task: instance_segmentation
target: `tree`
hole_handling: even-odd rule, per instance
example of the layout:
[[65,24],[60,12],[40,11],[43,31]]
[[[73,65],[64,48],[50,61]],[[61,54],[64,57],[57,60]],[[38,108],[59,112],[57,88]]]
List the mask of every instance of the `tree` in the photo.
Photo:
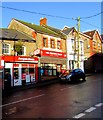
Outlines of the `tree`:
[[15,51],[17,55],[20,55],[22,51],[22,48],[23,44],[21,40],[17,40],[19,41],[15,42],[14,47],[14,53]]

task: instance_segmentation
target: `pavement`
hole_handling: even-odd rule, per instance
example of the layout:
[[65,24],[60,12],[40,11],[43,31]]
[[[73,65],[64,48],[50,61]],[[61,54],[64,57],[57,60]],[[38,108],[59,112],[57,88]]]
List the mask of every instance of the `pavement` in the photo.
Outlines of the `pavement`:
[[[41,82],[31,84],[20,86],[11,87],[9,90],[2,90],[2,96],[5,96],[10,94],[8,93],[13,93],[19,91],[33,88],[38,87],[40,87],[52,84],[57,83],[60,81],[57,79],[51,79],[53,80],[49,80],[39,81]],[[90,76],[94,74],[86,74],[86,76]]]
[[59,82],[58,79],[54,79],[52,80],[46,80],[36,83],[26,85],[20,86],[11,87],[9,90],[2,90],[2,96],[4,97],[12,93],[24,90],[33,88],[40,87],[52,84]]

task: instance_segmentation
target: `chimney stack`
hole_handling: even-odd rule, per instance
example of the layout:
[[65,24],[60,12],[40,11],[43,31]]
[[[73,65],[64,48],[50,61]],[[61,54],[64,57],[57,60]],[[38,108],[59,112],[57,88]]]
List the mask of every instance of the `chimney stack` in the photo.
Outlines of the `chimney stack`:
[[40,21],[40,26],[45,25],[47,25],[47,19],[45,18],[41,18]]

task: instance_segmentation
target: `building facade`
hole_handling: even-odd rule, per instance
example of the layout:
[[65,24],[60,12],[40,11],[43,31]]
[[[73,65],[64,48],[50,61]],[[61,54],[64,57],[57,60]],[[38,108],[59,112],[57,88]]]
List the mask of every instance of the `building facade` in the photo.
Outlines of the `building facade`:
[[78,35],[76,34],[78,34],[76,29],[74,27],[70,28],[66,26],[67,27],[64,27],[62,31],[67,37],[66,42],[67,48],[66,46],[67,50],[67,69],[72,70],[72,69],[81,68],[84,72],[84,42],[81,36],[82,36],[79,32],[79,38],[78,40]]
[[[36,40],[36,49],[34,51],[34,55],[38,56],[39,60],[39,77],[40,75],[39,79],[42,80],[47,80],[55,78],[57,78],[58,74],[66,70],[66,41],[64,35],[60,32],[56,32],[58,31],[51,30],[49,26],[47,26],[47,20],[46,18],[42,18],[41,20],[40,18],[40,25],[37,25],[30,23],[19,20],[13,19],[10,23],[8,27],[10,29],[15,29],[21,32],[23,32],[28,35],[32,37]],[[37,54],[39,50],[39,55]]]
[[[0,29],[1,36],[0,37],[0,67],[3,71],[3,88],[5,85],[4,81],[5,73],[5,72],[9,72],[11,76],[11,86],[19,86],[26,85],[41,81],[47,80],[56,79],[60,73],[64,72],[67,69],[71,70],[73,69],[80,68],[84,71],[86,72],[90,72],[102,70],[103,67],[102,60],[103,55],[101,55],[102,51],[102,40],[97,30],[85,32],[85,33],[78,32],[74,27],[70,28],[66,25],[62,30],[48,26],[47,24],[47,20],[46,18],[42,18],[41,20],[40,18],[40,25],[37,25],[23,21],[15,19],[12,19],[9,25],[8,24],[8,29]],[[94,62],[97,61],[99,62]]]
[[[35,39],[32,38],[16,30],[10,29],[0,29],[0,33],[2,33],[0,37],[0,67],[2,70],[2,77],[3,89],[5,89],[5,83],[6,85],[5,78],[5,73],[7,73],[8,72],[11,76],[11,86],[20,86],[33,83],[38,81],[38,58],[36,56],[32,56],[31,52],[32,53],[34,51],[35,47]],[[14,50],[19,40],[21,41],[22,46],[20,52]]]
[[[86,58],[84,62],[85,70],[87,72],[93,72],[102,71],[102,65],[103,67],[101,60],[102,58],[103,60],[102,55],[102,40],[98,31],[96,30],[92,30],[94,31],[90,31],[83,33],[88,36],[89,36],[89,39],[85,39],[84,43],[85,47],[84,54],[85,54],[85,58]],[[96,62],[97,61],[99,62]]]

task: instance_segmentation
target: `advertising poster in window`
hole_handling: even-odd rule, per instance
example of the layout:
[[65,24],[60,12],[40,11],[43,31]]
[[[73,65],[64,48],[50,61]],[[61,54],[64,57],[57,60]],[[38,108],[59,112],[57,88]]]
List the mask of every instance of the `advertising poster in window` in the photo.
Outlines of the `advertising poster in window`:
[[27,74],[26,77],[26,83],[30,82],[30,75]]
[[30,77],[31,75],[31,82],[35,82],[35,74],[31,74]]
[[22,81],[19,79],[14,79],[14,86],[18,86],[22,85]]

